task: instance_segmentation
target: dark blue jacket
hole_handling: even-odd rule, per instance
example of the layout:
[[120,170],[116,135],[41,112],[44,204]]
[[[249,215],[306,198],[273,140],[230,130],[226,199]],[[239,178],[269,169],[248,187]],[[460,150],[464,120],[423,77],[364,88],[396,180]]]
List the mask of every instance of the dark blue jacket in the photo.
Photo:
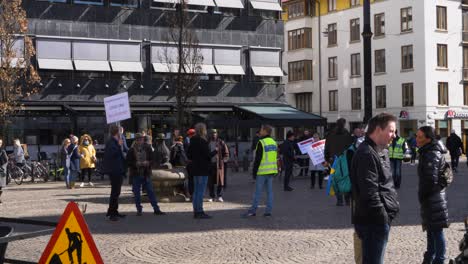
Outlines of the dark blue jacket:
[[79,171],[80,169],[80,160],[81,158],[78,152],[78,146],[77,146],[74,144],[70,144],[67,150],[68,155],[72,155],[70,157],[70,170],[75,171]]
[[125,159],[123,154],[122,149],[117,140],[113,136],[106,142],[103,161],[103,170],[104,174],[108,174],[114,176],[125,175]]

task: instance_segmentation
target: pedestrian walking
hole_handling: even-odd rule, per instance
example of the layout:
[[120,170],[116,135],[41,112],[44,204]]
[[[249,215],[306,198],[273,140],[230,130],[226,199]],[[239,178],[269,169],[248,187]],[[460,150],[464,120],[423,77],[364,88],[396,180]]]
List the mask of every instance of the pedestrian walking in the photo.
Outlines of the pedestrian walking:
[[416,140],[419,150],[418,176],[419,180],[418,196],[420,205],[420,210],[422,221],[422,226],[427,235],[427,249],[424,255],[423,264],[440,264],[444,263],[446,250],[446,243],[443,228],[449,228],[447,200],[445,189],[440,180],[440,175],[443,171],[445,167],[446,161],[444,155],[448,152],[443,144],[435,139],[435,132],[433,127],[425,126],[418,129]]
[[80,178],[81,182],[80,187],[82,188],[86,185],[84,184],[86,174],[88,177],[88,186],[95,187],[91,180],[92,179],[92,175],[94,171],[97,159],[96,158],[96,151],[93,145],[91,144],[92,140],[91,136],[85,133],[80,139],[80,146],[79,144],[78,152],[81,158],[80,161],[80,167],[81,171]]
[[353,157],[350,173],[352,188],[353,205],[352,208],[352,220],[357,234],[362,243],[362,264],[382,264],[384,260],[385,251],[392,221],[396,216],[399,210],[399,205],[390,169],[390,164],[387,147],[395,136],[396,117],[389,114],[383,113],[374,117],[369,121],[367,133],[365,140],[360,144]]
[[81,156],[78,151],[78,143],[79,145],[78,138],[74,135],[71,139],[71,143],[68,147],[67,149],[67,153],[69,161],[69,169],[68,167],[69,173],[68,185],[72,190],[75,186],[75,183],[78,178],[80,174],[80,162]]
[[8,160],[8,156],[3,146],[3,141],[0,137],[0,205],[2,202],[1,197],[3,193],[3,189],[7,184],[7,170]]
[[151,165],[153,158],[153,152],[150,146],[145,143],[145,137],[140,133],[136,133],[135,140],[136,144],[130,148],[126,158],[129,171],[129,177],[132,177],[132,190],[134,194],[135,203],[137,211],[137,216],[141,216],[143,208],[141,204],[141,191],[142,187],[145,189],[153,209],[154,215],[165,215],[165,213],[161,211],[158,205],[156,196],[154,192],[153,185],[151,179],[152,172]]
[[121,218],[125,217],[125,215],[118,213],[118,200],[121,192],[121,188],[123,180],[125,176],[125,160],[122,148],[123,142],[119,134],[119,128],[114,125],[110,125],[110,135],[111,137],[106,143],[103,160],[103,173],[108,175],[110,180],[111,186],[111,190],[109,202],[109,207],[106,215],[110,221],[117,221]]
[[[186,167],[187,175],[187,179],[188,191],[190,195],[190,199],[192,198],[194,189],[194,183],[193,174],[191,168],[193,163],[187,162]],[[187,136],[184,141],[184,148],[186,152],[187,156],[188,155],[188,151],[190,144],[191,139],[194,135],[195,137],[195,130],[193,129],[189,129],[187,132]]]
[[207,139],[207,131],[205,123],[199,123],[195,125],[196,135],[191,138],[188,153],[188,158],[191,163],[191,169],[194,180],[194,191],[192,199],[194,214],[194,218],[199,219],[206,219],[213,218],[204,212],[203,205],[203,199],[210,171],[211,159],[213,157],[217,154],[218,150],[210,151]]
[[391,164],[392,174],[393,179],[395,186],[396,189],[399,189],[401,184],[402,177],[401,172],[401,167],[404,156],[404,154],[408,151],[408,147],[405,138],[399,136],[398,131],[397,129],[395,132],[395,137],[389,147],[389,156]]
[[[345,149],[349,148],[349,146],[353,143],[353,139],[349,131],[345,128],[346,122],[345,118],[341,118],[336,121],[336,127],[331,131],[329,135],[326,136],[326,140],[324,153],[326,162],[333,164],[334,159],[343,153]],[[343,206],[345,201],[347,206],[350,204],[350,193],[344,194],[340,193],[336,193],[337,202],[336,205],[339,206]]]
[[411,131],[411,135],[407,142],[411,152],[411,158],[410,163],[413,167],[415,164],[415,163],[417,155],[417,149],[418,151],[416,140],[416,136],[413,131],[412,133]]
[[449,150],[451,158],[451,165],[454,172],[457,172],[459,161],[459,159],[463,152],[463,144],[461,139],[456,133],[454,129],[452,129],[450,135],[447,139],[446,144],[448,150]]
[[170,151],[165,142],[165,135],[162,133],[158,133],[155,139],[154,154],[154,161],[153,159],[155,169],[168,169],[170,165]]
[[18,139],[14,139],[13,150],[13,155],[16,165],[20,167],[23,167],[25,164],[26,159],[25,158],[25,152],[21,145],[20,140]]
[[293,191],[293,189],[290,185],[290,181],[292,174],[293,169],[293,165],[296,159],[295,154],[295,136],[294,132],[290,131],[288,131],[286,135],[286,139],[281,146],[280,150],[281,156],[282,154],[283,165],[285,170],[285,174],[283,186],[284,191]]
[[60,160],[61,167],[63,168],[63,174],[67,189],[68,187],[69,189],[69,165],[70,167],[69,160],[67,161],[68,151],[67,150],[71,143],[70,139],[69,138],[65,138],[63,141],[61,146],[59,150]]
[[256,149],[254,165],[253,170],[253,174],[256,179],[256,186],[252,204],[248,212],[243,215],[243,217],[251,217],[256,216],[256,212],[264,187],[266,187],[267,198],[266,207],[264,214],[265,217],[269,217],[272,215],[273,201],[273,190],[272,186],[273,178],[278,172],[277,161],[278,146],[275,140],[271,136],[273,128],[268,125],[262,125],[260,132],[260,139]]
[[[316,164],[315,166],[311,160],[309,164],[309,168],[311,179],[311,189],[315,189],[316,178],[318,183],[319,189],[323,189],[323,183],[325,167],[324,168],[323,164]],[[318,133],[314,133],[313,138],[314,138],[314,142],[321,141],[320,137]]]
[[216,129],[211,129],[210,131],[209,144],[210,152],[217,151],[217,154],[211,158],[210,171],[208,182],[209,194],[210,195],[209,202],[213,202],[216,198],[218,202],[224,202],[223,198],[224,178],[224,161],[229,158],[229,152],[227,146],[223,140],[218,137],[218,133]]

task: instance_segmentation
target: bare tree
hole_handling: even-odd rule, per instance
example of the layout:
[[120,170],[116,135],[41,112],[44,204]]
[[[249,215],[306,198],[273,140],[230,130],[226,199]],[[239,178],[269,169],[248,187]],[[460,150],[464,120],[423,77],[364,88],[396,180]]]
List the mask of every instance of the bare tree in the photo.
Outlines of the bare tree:
[[28,27],[28,23],[25,10],[21,6],[23,0],[0,0],[0,54],[1,58],[0,63],[0,123],[13,114],[21,108],[21,100],[38,91],[34,85],[40,81],[38,73],[32,64],[31,59],[35,54],[35,50],[31,38],[27,35]]
[[190,116],[190,104],[195,102],[200,80],[200,73],[202,69],[201,64],[203,60],[198,40],[190,23],[190,18],[187,11],[187,0],[180,0],[176,11],[167,15],[167,21],[169,25],[168,35],[166,41],[166,47],[164,48],[161,60],[168,64],[168,81],[174,93],[173,95],[176,101],[176,109],[177,111],[176,122],[179,129],[185,128],[188,124]]

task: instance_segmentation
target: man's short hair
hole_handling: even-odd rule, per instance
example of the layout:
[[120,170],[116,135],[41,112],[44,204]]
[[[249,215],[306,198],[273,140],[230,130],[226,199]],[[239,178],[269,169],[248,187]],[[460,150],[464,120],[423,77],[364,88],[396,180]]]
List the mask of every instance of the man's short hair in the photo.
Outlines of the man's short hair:
[[273,127],[267,124],[263,124],[265,125],[262,125],[262,129],[263,129],[268,133],[266,134],[271,135],[272,131],[273,131]]
[[339,118],[336,122],[337,127],[340,128],[344,128],[346,124],[346,119],[342,118]]
[[115,136],[119,134],[119,127],[115,125],[111,125],[109,129],[109,132],[111,136]]
[[396,116],[393,115],[388,113],[382,113],[377,115],[372,118],[371,119],[368,124],[367,134],[370,135],[375,131],[377,127],[380,127],[382,130],[386,128],[390,122],[396,122],[397,120]]

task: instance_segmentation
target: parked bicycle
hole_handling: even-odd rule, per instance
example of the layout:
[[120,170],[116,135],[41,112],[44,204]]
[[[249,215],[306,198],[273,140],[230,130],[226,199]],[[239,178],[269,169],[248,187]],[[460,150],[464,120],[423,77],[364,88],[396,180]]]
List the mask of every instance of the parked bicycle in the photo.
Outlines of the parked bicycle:
[[7,166],[7,179],[8,183],[12,181],[14,181],[17,185],[21,185],[23,181],[24,173],[15,163],[14,160],[10,159]]

